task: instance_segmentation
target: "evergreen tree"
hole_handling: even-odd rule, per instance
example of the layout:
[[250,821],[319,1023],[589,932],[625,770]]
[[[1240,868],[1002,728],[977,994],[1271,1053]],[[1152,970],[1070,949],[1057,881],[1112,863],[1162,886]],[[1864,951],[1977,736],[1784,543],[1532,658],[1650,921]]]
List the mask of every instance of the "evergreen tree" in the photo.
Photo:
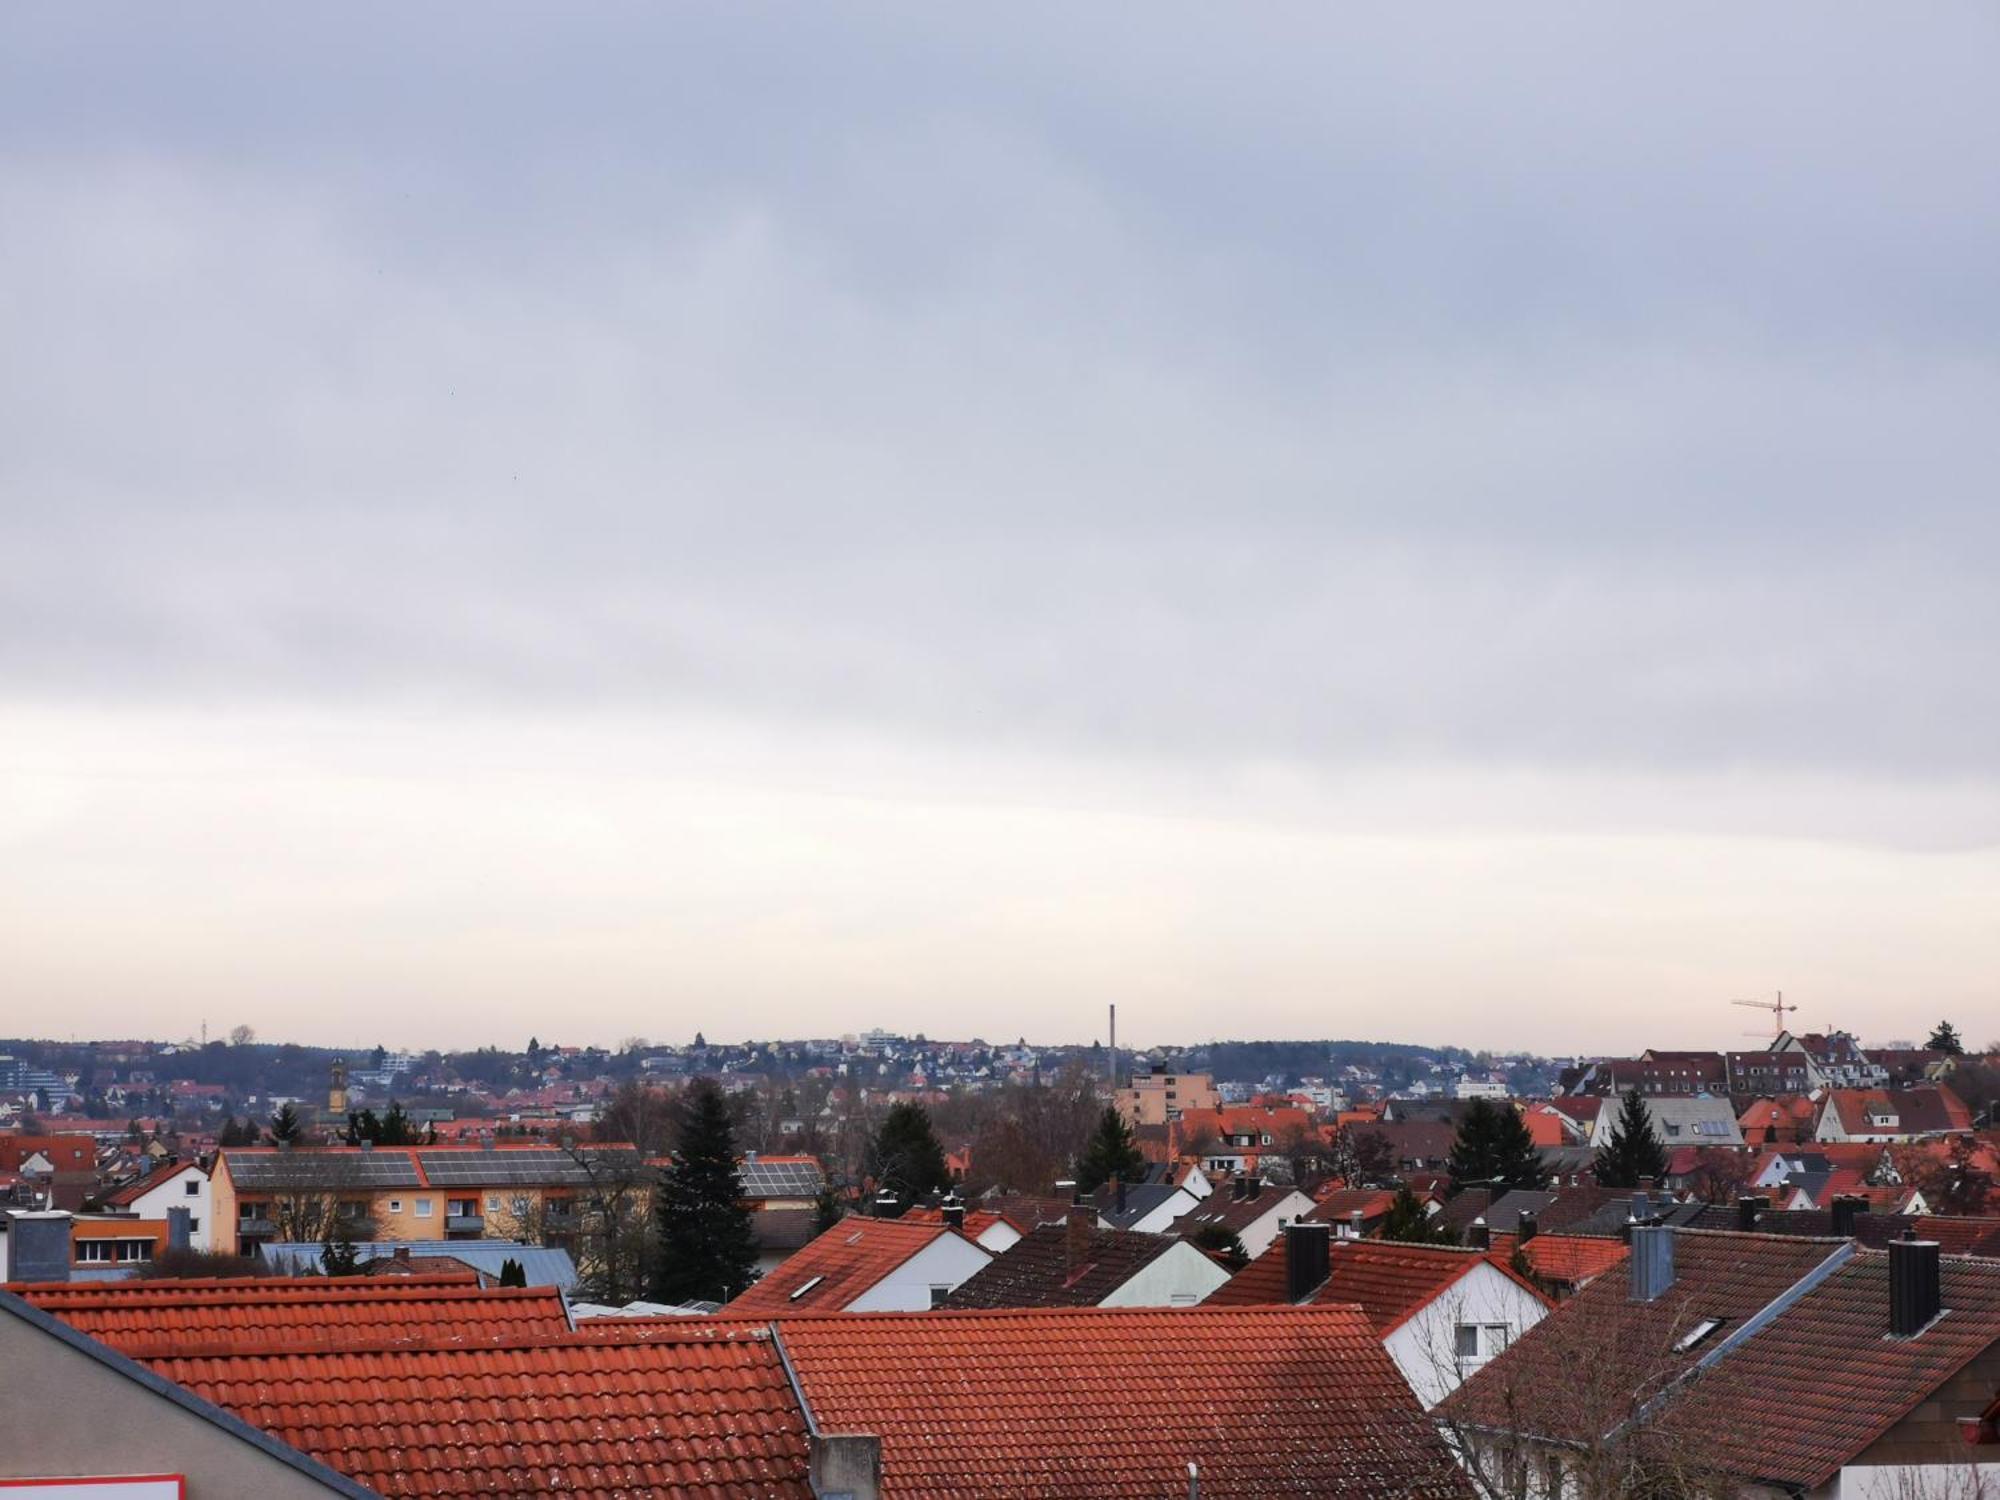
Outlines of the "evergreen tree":
[[1963,1056],[1965,1050],[1961,1039],[1952,1023],[1947,1019],[1938,1023],[1927,1040],[1926,1047],[1954,1056]]
[[322,1273],[328,1277],[347,1277],[359,1274],[359,1258],[354,1240],[344,1224],[335,1224],[322,1244]]
[[891,1107],[868,1148],[866,1166],[879,1191],[893,1195],[897,1201],[896,1217],[925,1194],[950,1188],[951,1180],[942,1149],[926,1111],[916,1104],[900,1103]]
[[348,1117],[348,1126],[344,1136],[345,1144],[359,1147],[363,1142],[374,1143],[379,1139],[382,1124],[371,1109],[364,1109],[358,1112],[350,1111]]
[[1232,1270],[1240,1270],[1249,1263],[1250,1258],[1237,1233],[1220,1223],[1208,1223],[1197,1228],[1191,1238],[1193,1244],[1198,1248],[1216,1255]]
[[508,1257],[503,1260],[498,1279],[498,1286],[503,1287],[518,1287],[525,1288],[527,1284],[523,1266],[514,1257]]
[[1626,1189],[1638,1188],[1644,1179],[1659,1179],[1666,1174],[1667,1152],[1654,1129],[1650,1114],[1636,1087],[1625,1094],[1618,1119],[1612,1127],[1605,1145],[1596,1152],[1594,1169],[1597,1186]]
[[1447,1226],[1435,1222],[1407,1185],[1399,1187],[1384,1220],[1380,1235],[1381,1239],[1420,1244],[1455,1244],[1457,1238]]
[[655,1300],[671,1303],[705,1300],[726,1301],[744,1291],[755,1278],[756,1251],[749,1212],[743,1205],[734,1136],[727,1102],[713,1080],[703,1078],[689,1087],[677,1106],[678,1145],[656,1193],[656,1243],[651,1290]]
[[1547,1185],[1548,1174],[1540,1152],[1519,1112],[1510,1103],[1495,1106],[1495,1133],[1491,1176],[1496,1182],[1495,1191],[1508,1190],[1540,1191]]
[[277,1144],[290,1144],[299,1141],[303,1131],[303,1125],[293,1104],[288,1101],[279,1108],[272,1117],[270,1131],[271,1140]]
[[418,1144],[418,1131],[399,1102],[392,1100],[388,1113],[382,1120],[379,1131],[374,1138],[376,1144],[388,1146],[405,1146]]
[[1448,1159],[1447,1166],[1455,1194],[1470,1186],[1495,1186],[1498,1158],[1498,1120],[1494,1106],[1484,1098],[1475,1098],[1462,1116]]
[[1143,1179],[1147,1166],[1135,1142],[1132,1130],[1116,1107],[1106,1106],[1076,1166],[1076,1190],[1088,1194],[1104,1183],[1119,1180],[1134,1182]]

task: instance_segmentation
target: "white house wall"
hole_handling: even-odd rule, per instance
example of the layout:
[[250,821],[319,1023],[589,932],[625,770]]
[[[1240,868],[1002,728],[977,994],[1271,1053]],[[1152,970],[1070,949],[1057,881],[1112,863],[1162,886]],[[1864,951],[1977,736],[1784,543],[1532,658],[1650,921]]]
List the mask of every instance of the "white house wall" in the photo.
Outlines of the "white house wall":
[[1024,1237],[1011,1223],[1003,1219],[996,1221],[985,1228],[976,1238],[978,1244],[995,1255],[1002,1254],[1019,1242]]
[[[198,1252],[213,1249],[212,1230],[213,1225],[212,1190],[208,1176],[196,1167],[173,1174],[132,1201],[127,1207],[141,1219],[164,1219],[166,1210],[171,1207],[186,1207],[196,1225],[190,1232],[190,1247]],[[198,1181],[198,1192],[192,1196],[185,1191],[185,1184],[191,1180]]]
[[1435,1405],[1484,1362],[1460,1364],[1455,1353],[1456,1326],[1463,1323],[1507,1326],[1509,1344],[1547,1315],[1548,1307],[1525,1287],[1484,1260],[1390,1334],[1384,1342],[1388,1352],[1426,1410]]
[[1151,1261],[1098,1305],[1105,1307],[1157,1307],[1190,1306],[1202,1302],[1229,1279],[1230,1273],[1192,1245],[1181,1241]]
[[993,1257],[972,1242],[955,1234],[942,1234],[904,1262],[860,1296],[846,1305],[845,1311],[929,1311],[934,1287],[950,1292],[990,1262]]
[[1293,1188],[1277,1199],[1266,1213],[1239,1233],[1238,1238],[1248,1256],[1253,1260],[1265,1252],[1281,1233],[1283,1226],[1311,1213],[1315,1205],[1314,1200]]

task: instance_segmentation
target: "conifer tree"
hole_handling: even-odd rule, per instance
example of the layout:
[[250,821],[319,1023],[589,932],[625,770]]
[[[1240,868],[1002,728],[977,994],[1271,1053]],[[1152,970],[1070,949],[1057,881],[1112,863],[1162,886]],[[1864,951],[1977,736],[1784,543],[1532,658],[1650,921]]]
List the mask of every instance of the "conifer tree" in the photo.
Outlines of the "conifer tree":
[[1625,1189],[1638,1188],[1645,1179],[1659,1179],[1666,1174],[1667,1152],[1654,1129],[1650,1114],[1635,1087],[1625,1094],[1617,1121],[1613,1125],[1604,1146],[1596,1153],[1594,1169],[1598,1186]]
[[1380,1235],[1381,1239],[1420,1244],[1453,1244],[1457,1238],[1448,1227],[1436,1223],[1406,1183],[1399,1187],[1384,1220]]
[[498,1285],[502,1287],[526,1287],[527,1283],[524,1269],[520,1262],[511,1256],[503,1260],[498,1279]]
[[1105,1183],[1120,1180],[1131,1182],[1143,1179],[1147,1166],[1135,1142],[1132,1130],[1115,1106],[1106,1106],[1076,1166],[1076,1190],[1088,1194]]
[[1952,1023],[1948,1020],[1941,1020],[1933,1030],[1925,1044],[1927,1048],[1943,1052],[1953,1056],[1962,1056],[1965,1050],[1961,1039]]
[[895,1197],[897,1217],[925,1194],[950,1188],[951,1181],[944,1154],[926,1110],[910,1102],[892,1105],[867,1150],[867,1169],[879,1191]]
[[1496,1192],[1518,1190],[1539,1191],[1547,1185],[1548,1173],[1540,1152],[1519,1112],[1510,1104],[1503,1103],[1495,1107],[1495,1131],[1491,1174]]
[[1498,1121],[1493,1107],[1485,1098],[1474,1098],[1462,1117],[1446,1164],[1456,1193],[1470,1186],[1493,1186],[1497,1167],[1497,1141]]
[[713,1080],[702,1078],[690,1086],[677,1105],[677,1142],[672,1163],[664,1172],[655,1196],[656,1243],[652,1281],[653,1298],[670,1304],[701,1300],[726,1301],[742,1293],[756,1278],[756,1251],[749,1211],[743,1205],[734,1134],[727,1102]]
[[274,1144],[292,1144],[299,1140],[303,1132],[303,1125],[293,1104],[287,1100],[274,1114],[271,1121],[270,1135]]

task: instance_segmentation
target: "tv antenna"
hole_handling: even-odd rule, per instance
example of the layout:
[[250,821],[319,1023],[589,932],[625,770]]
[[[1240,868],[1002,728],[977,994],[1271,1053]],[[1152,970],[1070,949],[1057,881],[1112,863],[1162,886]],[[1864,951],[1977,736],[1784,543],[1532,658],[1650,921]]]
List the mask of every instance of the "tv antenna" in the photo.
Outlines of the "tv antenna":
[[[1773,1030],[1770,1037],[1774,1040],[1785,1033],[1784,1018],[1787,1012],[1794,1012],[1800,1007],[1784,1002],[1782,991],[1778,991],[1774,1001],[1739,999],[1730,1001],[1732,1005],[1769,1011],[1773,1014]],[[1761,1036],[1765,1034],[1760,1031],[1742,1033],[1748,1036]]]

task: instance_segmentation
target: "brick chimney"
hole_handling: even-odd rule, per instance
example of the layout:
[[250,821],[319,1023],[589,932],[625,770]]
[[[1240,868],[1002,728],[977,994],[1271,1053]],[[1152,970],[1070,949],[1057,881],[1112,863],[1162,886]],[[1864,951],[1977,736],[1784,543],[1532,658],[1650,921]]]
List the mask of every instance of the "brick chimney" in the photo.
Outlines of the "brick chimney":
[[1088,1255],[1094,1233],[1096,1216],[1079,1193],[1073,1201],[1065,1221],[1064,1250],[1066,1266],[1073,1270]]

